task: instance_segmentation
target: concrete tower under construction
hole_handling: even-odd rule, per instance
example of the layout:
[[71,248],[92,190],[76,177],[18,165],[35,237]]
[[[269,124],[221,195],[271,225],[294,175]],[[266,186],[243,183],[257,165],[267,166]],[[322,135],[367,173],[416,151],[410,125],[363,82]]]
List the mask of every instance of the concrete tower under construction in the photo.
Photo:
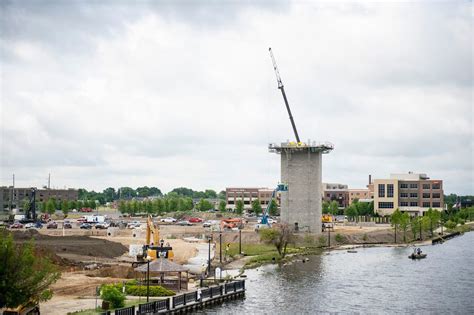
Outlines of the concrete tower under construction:
[[333,149],[333,145],[329,143],[322,144],[308,141],[308,143],[285,142],[279,145],[275,144],[269,144],[269,151],[280,154],[281,158],[281,183],[284,188],[280,191],[281,195],[281,222],[287,224],[296,231],[303,231],[313,233],[321,233],[321,225],[322,206],[321,202],[322,170],[322,154],[328,153]]

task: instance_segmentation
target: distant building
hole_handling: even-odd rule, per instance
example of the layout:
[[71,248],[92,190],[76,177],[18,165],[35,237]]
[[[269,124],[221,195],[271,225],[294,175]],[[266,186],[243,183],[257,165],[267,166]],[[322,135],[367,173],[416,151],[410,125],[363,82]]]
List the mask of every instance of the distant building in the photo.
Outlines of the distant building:
[[369,189],[348,189],[348,191],[349,205],[353,203],[355,199],[356,200],[363,200],[370,199],[370,193]]
[[431,180],[426,174],[418,174],[410,172],[407,174],[391,174],[390,179],[375,179],[373,183],[374,193],[374,211],[381,215],[391,215],[397,208],[403,212],[407,212],[413,216],[423,215],[430,207],[440,211],[444,209],[443,180]]
[[[272,194],[274,190],[267,188],[246,188],[241,187],[237,188],[226,188],[226,208],[229,209],[234,210],[236,204],[238,200],[242,200],[244,204],[244,210],[249,210],[252,208],[252,204],[253,200],[258,199],[263,209],[267,206],[271,199]],[[279,197],[277,195],[276,201],[279,206]]]
[[336,183],[322,183],[322,200],[328,202],[337,201],[339,208],[346,208],[349,204],[349,198],[348,185]]
[[[0,189],[0,202],[1,210],[8,213],[10,209],[21,209],[25,200],[29,200],[31,196],[32,188],[14,188],[11,186],[7,187],[3,185]],[[47,202],[50,198],[54,198],[58,202],[65,200],[78,200],[78,189],[36,189],[35,187],[36,191],[36,202]]]

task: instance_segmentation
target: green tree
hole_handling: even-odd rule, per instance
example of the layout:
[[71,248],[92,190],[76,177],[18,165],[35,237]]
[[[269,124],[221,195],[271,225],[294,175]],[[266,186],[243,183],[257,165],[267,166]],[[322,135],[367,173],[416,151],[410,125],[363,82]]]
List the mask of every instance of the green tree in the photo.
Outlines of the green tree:
[[74,200],[70,200],[68,203],[68,207],[70,210],[77,209],[77,202]]
[[1,259],[0,268],[0,308],[5,307],[15,308],[21,305],[24,305],[31,301],[46,301],[52,297],[52,292],[48,287],[59,279],[60,274],[48,258],[43,255],[35,255],[34,245],[32,241],[19,245],[14,243],[11,233],[4,231],[0,231],[0,255]]
[[22,203],[22,209],[25,213],[29,210],[30,204],[29,200],[28,199],[24,199]]
[[137,196],[135,190],[129,187],[121,187],[119,190],[119,195],[120,199],[131,199]]
[[333,200],[333,202],[332,200],[329,207],[330,209],[330,213],[334,215],[337,215],[339,210],[339,205],[337,201]]
[[257,198],[258,199],[253,199],[252,204],[251,203],[252,210],[255,214],[257,216],[261,214],[262,212],[262,208],[260,202],[261,201]]
[[352,219],[351,220],[358,215],[358,212],[356,204],[353,203],[353,204],[346,208],[345,211],[345,215]]
[[270,202],[269,210],[269,214],[272,216],[276,216],[278,213],[278,206],[274,198],[272,198]]
[[391,224],[394,228],[394,235],[395,241],[393,242],[397,243],[397,230],[399,227],[402,215],[399,209],[398,208],[392,213],[391,218]]
[[169,199],[168,200],[168,211],[169,211],[173,212],[178,210],[178,198],[171,198]]
[[111,202],[117,199],[117,194],[114,187],[109,187],[103,190],[103,195],[106,202]]
[[118,206],[119,213],[120,211],[122,214],[127,213],[127,209],[125,201],[121,200],[120,199]]
[[69,211],[69,204],[67,200],[63,200],[61,203],[61,210],[66,217]]
[[215,191],[211,189],[206,189],[204,193],[205,193],[206,197],[207,198],[211,199],[215,199],[217,198],[217,194],[216,191]]
[[435,228],[437,228],[438,225],[441,217],[440,212],[431,208],[430,207],[426,213],[425,212],[425,217],[427,217],[430,233],[432,238],[434,235],[434,233],[433,232]]
[[[413,239],[417,239],[417,232],[418,234],[420,230],[421,218],[422,217],[413,217],[410,223],[411,227],[410,228],[413,235]],[[422,237],[420,233],[420,241]]]
[[220,191],[218,195],[218,198],[224,200],[226,200],[226,191]]
[[54,199],[55,198],[50,198],[46,203],[46,212],[51,215],[55,213],[56,209],[56,205]]
[[196,206],[196,208],[200,211],[207,211],[213,208],[212,202],[211,204],[208,200],[202,198]]
[[240,199],[236,201],[235,210],[236,213],[240,215],[243,213],[244,205],[243,201]]
[[219,203],[219,211],[224,212],[226,211],[226,202],[223,200],[222,199]]
[[284,258],[287,252],[287,247],[292,239],[292,235],[287,225],[280,225],[279,227],[266,229],[260,229],[259,233],[261,240],[266,243],[273,244],[276,248],[281,258]]
[[403,242],[407,243],[406,234],[408,229],[410,225],[410,217],[408,213],[404,212],[402,215],[401,213],[399,225],[401,230],[403,231]]
[[329,214],[330,212],[330,203],[326,201],[323,201],[322,206],[322,213],[325,214]]

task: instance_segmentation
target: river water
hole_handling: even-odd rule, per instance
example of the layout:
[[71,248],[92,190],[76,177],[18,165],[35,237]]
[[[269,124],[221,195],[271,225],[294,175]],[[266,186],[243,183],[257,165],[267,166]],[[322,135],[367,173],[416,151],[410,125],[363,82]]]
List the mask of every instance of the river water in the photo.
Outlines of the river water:
[[408,259],[408,255],[412,252],[412,248],[388,248],[384,247],[357,249],[357,253],[350,253],[341,250],[310,257],[307,263],[297,262],[291,265],[281,267],[271,265],[247,271],[248,279],[246,283],[246,299],[227,302],[214,308],[201,311],[202,314],[309,314],[334,312],[343,313],[383,314],[403,313],[444,314],[448,313],[465,314],[474,314],[474,232],[470,232],[439,245],[421,247],[428,255],[426,259],[415,261]]

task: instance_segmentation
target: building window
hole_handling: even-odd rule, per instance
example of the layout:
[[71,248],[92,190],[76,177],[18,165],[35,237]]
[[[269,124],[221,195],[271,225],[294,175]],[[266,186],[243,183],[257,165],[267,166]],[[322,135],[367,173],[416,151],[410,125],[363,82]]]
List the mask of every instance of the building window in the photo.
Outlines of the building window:
[[378,197],[385,197],[385,184],[379,184],[378,187]]
[[423,208],[429,208],[430,206],[430,202],[423,202]]
[[393,197],[394,192],[394,188],[393,184],[387,184],[387,197]]
[[430,184],[423,184],[423,189],[430,189]]
[[436,208],[440,208],[440,202],[433,202],[432,205],[432,207]]
[[432,188],[433,189],[440,189],[440,184],[438,183],[433,183]]
[[410,183],[410,188],[413,189],[417,189],[418,188],[418,184],[414,183],[412,183],[411,185]]
[[416,193],[410,193],[410,198],[418,198],[418,194]]
[[433,193],[432,196],[432,198],[439,199],[440,197],[440,193]]
[[250,205],[250,201],[246,200],[244,200],[244,205]]
[[401,185],[400,183],[400,188],[408,188],[408,184],[404,183],[402,183]]
[[393,209],[393,202],[379,202],[378,204],[380,209]]
[[400,193],[400,197],[403,198],[408,198],[408,193]]
[[228,204],[232,204],[233,205],[234,204],[234,200],[228,200]]
[[428,199],[430,198],[430,193],[423,193],[423,198]]
[[404,207],[408,207],[408,202],[400,202],[400,206]]
[[413,207],[417,207],[418,206],[418,202],[410,202],[410,206]]

